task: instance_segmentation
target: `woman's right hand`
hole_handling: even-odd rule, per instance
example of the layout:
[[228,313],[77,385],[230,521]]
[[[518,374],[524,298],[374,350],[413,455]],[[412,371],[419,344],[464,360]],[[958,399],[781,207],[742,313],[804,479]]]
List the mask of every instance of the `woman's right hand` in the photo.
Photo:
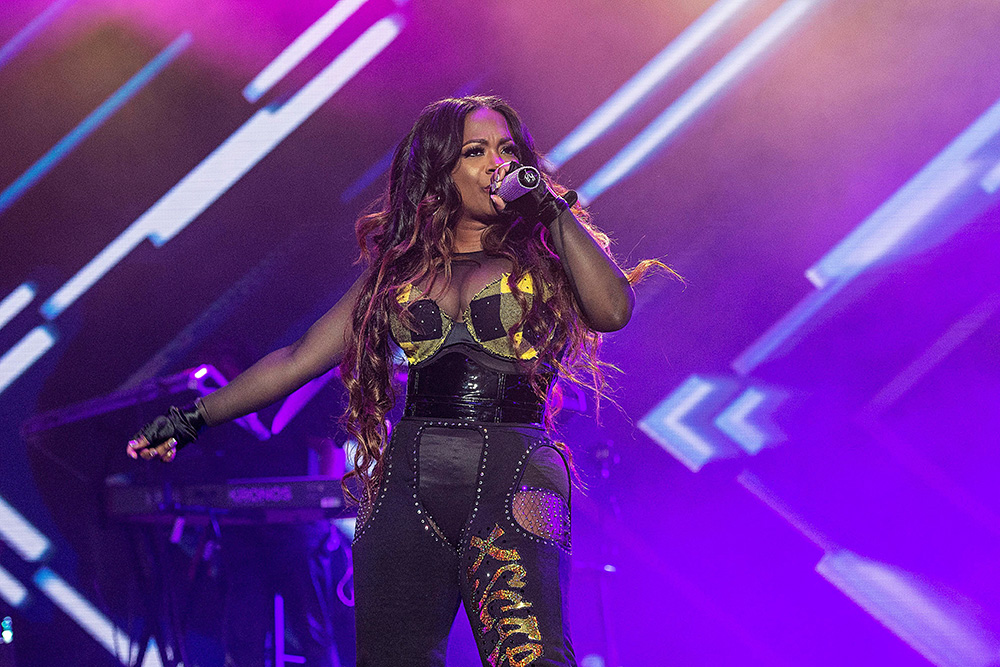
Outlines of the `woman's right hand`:
[[194,441],[200,431],[205,428],[207,422],[195,403],[181,408],[171,407],[166,415],[161,415],[141,428],[127,444],[127,454],[134,459],[142,458],[147,460],[158,458],[165,462],[170,462],[175,458],[177,450]]

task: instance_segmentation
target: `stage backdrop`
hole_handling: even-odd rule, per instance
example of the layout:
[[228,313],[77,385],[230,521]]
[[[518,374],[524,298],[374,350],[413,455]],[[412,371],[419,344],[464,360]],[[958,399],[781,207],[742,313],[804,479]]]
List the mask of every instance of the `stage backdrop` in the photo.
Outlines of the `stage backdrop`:
[[[426,103],[471,92],[503,95],[520,110],[560,180],[578,190],[624,265],[659,257],[685,277],[685,284],[657,275],[640,284],[631,325],[604,340],[617,391],[595,419],[593,397],[568,395],[562,428],[587,485],[574,493],[573,619],[578,657],[585,667],[684,665],[925,665],[986,667],[1000,662],[1000,489],[995,480],[1000,458],[1000,270],[1000,4],[986,0],[600,0],[504,1],[392,0],[18,0],[0,3],[0,619],[0,665],[131,664],[157,625],[142,589],[126,529],[104,516],[105,477],[131,474],[123,444],[143,419],[198,386],[195,370],[208,363],[225,378],[300,335],[359,275],[352,223],[385,186],[388,155]],[[333,422],[342,400],[333,377],[293,411],[273,408],[212,438],[184,474],[294,475],[317,471],[342,439]],[[226,605],[221,573],[213,572],[185,625],[193,664],[211,664],[225,636],[206,609]],[[467,625],[456,624],[450,665],[476,664]],[[160,664],[160,653],[150,649],[143,664]]]

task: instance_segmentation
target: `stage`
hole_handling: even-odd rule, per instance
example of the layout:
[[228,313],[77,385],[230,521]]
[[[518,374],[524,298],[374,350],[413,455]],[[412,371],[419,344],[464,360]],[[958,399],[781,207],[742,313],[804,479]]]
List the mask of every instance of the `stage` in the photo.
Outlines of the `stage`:
[[[581,667],[784,666],[991,667],[1000,663],[1000,497],[995,480],[1000,460],[1000,76],[1000,4],[978,0],[676,0],[454,2],[449,0],[17,0],[0,4],[0,654],[0,667],[356,664],[352,546],[358,511],[340,487],[355,446],[338,422],[347,401],[337,368],[247,418],[209,429],[170,465],[128,459],[125,444],[145,421],[225,385],[264,354],[295,342],[360,276],[354,224],[387,187],[391,153],[427,104],[444,97],[500,95],[519,110],[550,173],[577,192],[623,268],[656,257],[684,278],[655,272],[638,285],[630,324],[602,339],[611,392],[603,401],[566,383],[557,427],[580,472],[572,491],[572,568],[567,595],[576,661]],[[448,667],[481,665],[470,623],[460,609],[449,642]]]

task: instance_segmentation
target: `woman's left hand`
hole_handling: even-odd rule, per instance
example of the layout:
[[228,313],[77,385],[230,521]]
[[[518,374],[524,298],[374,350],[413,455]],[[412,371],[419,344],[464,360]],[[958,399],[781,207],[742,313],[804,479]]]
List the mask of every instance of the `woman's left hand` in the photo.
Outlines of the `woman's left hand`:
[[506,176],[515,166],[519,166],[516,161],[512,160],[504,163],[497,167],[492,176],[490,186],[490,197],[497,212],[503,212],[508,204],[500,196],[496,194],[500,184]]
[[146,460],[158,458],[165,462],[171,462],[175,457],[178,449],[192,443],[206,426],[205,418],[194,403],[182,408],[171,407],[168,412],[142,427],[128,443],[127,448],[128,455],[135,459],[141,458]]
[[545,179],[541,178],[536,186],[510,201],[506,201],[496,194],[502,182],[512,170],[520,168],[520,164],[515,161],[508,161],[497,167],[492,176],[490,186],[490,195],[494,206],[498,213],[508,210],[533,222],[539,222],[547,226],[551,224],[561,213],[570,207],[568,202],[554,193]]

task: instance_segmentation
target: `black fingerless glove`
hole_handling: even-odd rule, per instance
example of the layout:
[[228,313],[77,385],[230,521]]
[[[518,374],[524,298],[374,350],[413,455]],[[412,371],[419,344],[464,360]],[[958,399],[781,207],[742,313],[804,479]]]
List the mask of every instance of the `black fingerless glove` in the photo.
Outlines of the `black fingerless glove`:
[[159,416],[150,423],[141,428],[134,439],[143,436],[154,448],[172,438],[176,441],[177,450],[194,441],[198,435],[207,425],[204,415],[199,410],[197,405],[193,403],[181,408],[171,407],[166,415]]

